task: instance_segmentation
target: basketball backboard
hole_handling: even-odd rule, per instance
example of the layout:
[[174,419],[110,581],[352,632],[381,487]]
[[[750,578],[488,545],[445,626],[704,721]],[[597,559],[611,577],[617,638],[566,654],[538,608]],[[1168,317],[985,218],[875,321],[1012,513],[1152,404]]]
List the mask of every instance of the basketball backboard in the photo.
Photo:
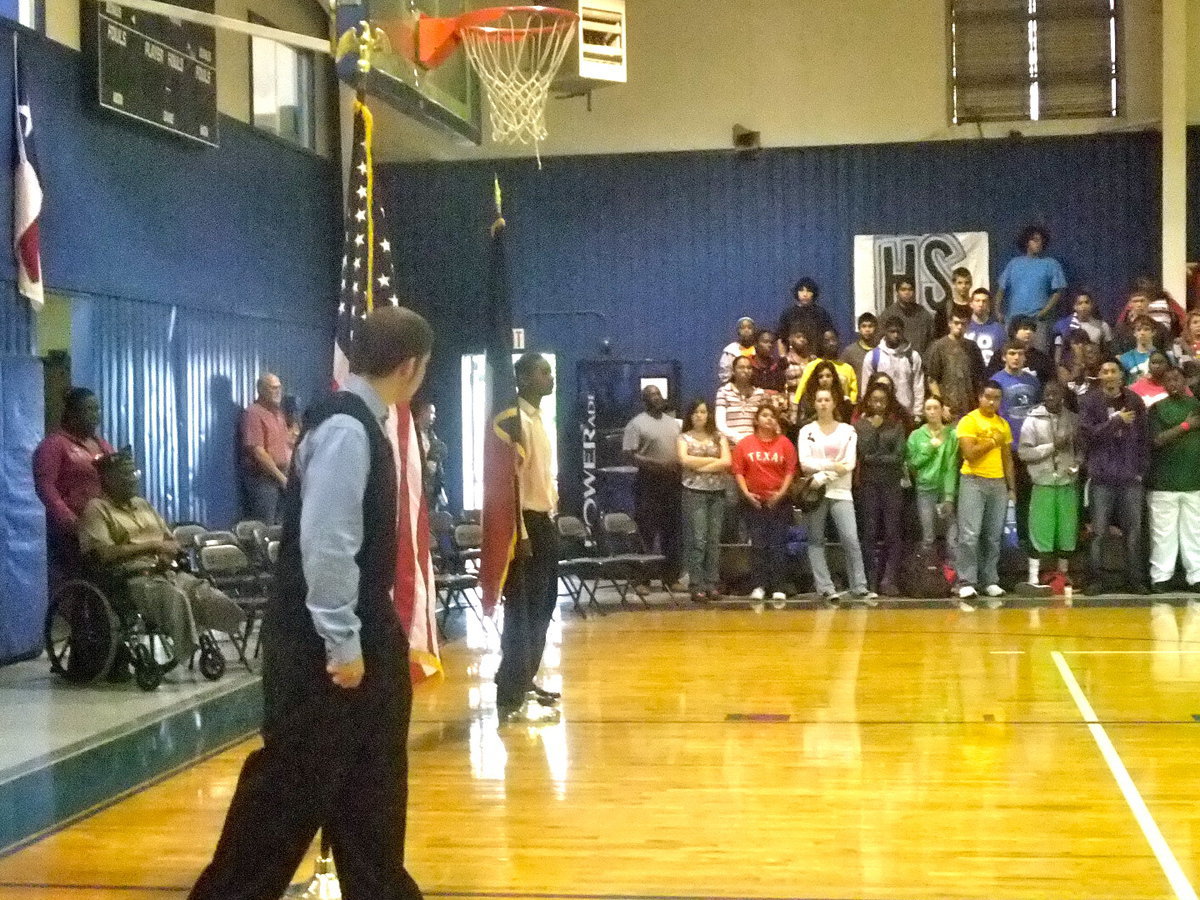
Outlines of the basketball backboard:
[[[368,94],[382,100],[420,123],[432,126],[477,144],[482,141],[480,85],[463,52],[456,52],[436,68],[426,69],[415,62],[415,40],[395,40],[396,30],[391,28],[393,39],[391,49],[377,49],[372,56],[371,72],[359,82]],[[339,0],[337,7],[338,35],[366,20],[377,26],[381,22],[410,21],[414,35],[417,16],[454,17],[468,10],[468,0],[364,0],[352,3]],[[350,54],[338,64],[338,75],[343,80],[354,85],[358,77],[355,54]]]

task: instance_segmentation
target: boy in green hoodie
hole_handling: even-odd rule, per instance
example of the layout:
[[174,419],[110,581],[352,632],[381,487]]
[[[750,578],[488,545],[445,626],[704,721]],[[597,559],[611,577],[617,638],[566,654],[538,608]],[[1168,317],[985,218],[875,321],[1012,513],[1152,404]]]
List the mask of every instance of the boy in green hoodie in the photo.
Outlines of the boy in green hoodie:
[[923,410],[925,424],[911,433],[907,440],[906,463],[913,472],[919,518],[921,524],[923,548],[929,551],[936,542],[939,520],[946,523],[946,546],[948,558],[953,558],[957,530],[955,526],[954,505],[957,493],[959,460],[958,439],[955,430],[945,426],[945,407],[939,397],[931,396],[924,401]]

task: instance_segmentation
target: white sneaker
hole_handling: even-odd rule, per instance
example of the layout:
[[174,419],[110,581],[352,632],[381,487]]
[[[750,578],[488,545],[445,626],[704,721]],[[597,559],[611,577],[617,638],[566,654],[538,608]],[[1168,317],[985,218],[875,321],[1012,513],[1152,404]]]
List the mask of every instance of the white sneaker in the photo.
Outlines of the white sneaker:
[[771,595],[771,604],[774,609],[781,610],[786,607],[787,596],[784,592],[776,591]]
[[1006,592],[997,584],[990,584],[985,587],[984,592],[988,597],[996,598],[1005,596]]
[[959,588],[958,593],[959,599],[966,600],[977,596],[977,590],[971,585],[964,585]]
[[753,602],[760,602],[764,600],[765,596],[765,589],[761,587],[757,587],[752,590],[750,597]]

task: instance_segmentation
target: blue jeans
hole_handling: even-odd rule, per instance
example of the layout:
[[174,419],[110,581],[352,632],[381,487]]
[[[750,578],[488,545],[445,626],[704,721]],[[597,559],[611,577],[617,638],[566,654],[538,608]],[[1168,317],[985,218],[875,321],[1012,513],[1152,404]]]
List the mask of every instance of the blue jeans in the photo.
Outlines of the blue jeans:
[[784,498],[773,507],[756,508],[743,501],[742,509],[751,544],[753,565],[756,573],[756,586],[764,587],[769,594],[781,590],[786,573],[787,563],[786,551],[788,530],[792,519],[792,504]]
[[998,569],[1001,544],[1009,497],[1005,478],[988,478],[965,474],[961,477],[958,501],[958,538],[956,558],[956,567],[960,586],[992,585],[998,583]]
[[807,551],[817,591],[822,594],[832,594],[836,590],[830,574],[825,549],[826,522],[828,517],[832,517],[844,557],[851,590],[864,593],[867,589],[867,581],[858,534],[853,501],[848,499],[833,499],[825,498],[807,514]]
[[1147,564],[1142,551],[1143,508],[1144,504],[1144,485],[1136,482],[1124,485],[1108,485],[1091,482],[1089,486],[1090,519],[1093,535],[1090,553],[1090,560],[1093,578],[1098,577],[1102,570],[1101,561],[1103,546],[1103,538],[1107,536],[1110,525],[1117,525],[1124,535],[1126,548],[1126,568],[1129,585],[1142,585],[1146,580]]
[[719,575],[721,534],[724,520],[725,494],[723,490],[713,491],[701,491],[684,488],[682,502],[686,543],[685,566],[689,579],[689,590],[694,593],[715,590]]
[[244,473],[242,479],[245,502],[246,519],[258,520],[269,525],[278,524],[277,515],[283,489],[277,480],[268,476]]
[[[922,542],[931,547],[936,544],[940,523],[937,508],[941,500],[941,492],[934,490],[918,489],[916,493],[917,510],[922,532]],[[954,560],[956,551],[957,523],[952,514],[945,524],[946,559]]]

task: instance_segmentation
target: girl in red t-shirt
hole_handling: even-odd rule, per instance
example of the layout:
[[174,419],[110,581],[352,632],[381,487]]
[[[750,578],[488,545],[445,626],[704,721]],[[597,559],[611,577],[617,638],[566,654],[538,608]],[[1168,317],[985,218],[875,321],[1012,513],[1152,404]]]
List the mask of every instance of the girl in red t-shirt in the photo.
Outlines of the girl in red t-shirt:
[[794,445],[781,432],[781,427],[773,405],[764,402],[756,411],[754,432],[737,443],[733,451],[732,468],[742,497],[743,513],[751,541],[755,570],[761,582],[750,593],[755,611],[760,612],[768,589],[774,607],[781,610],[786,602],[786,595],[782,589],[786,565],[785,553],[788,529],[792,518],[792,506],[788,494],[797,466],[797,455]]

